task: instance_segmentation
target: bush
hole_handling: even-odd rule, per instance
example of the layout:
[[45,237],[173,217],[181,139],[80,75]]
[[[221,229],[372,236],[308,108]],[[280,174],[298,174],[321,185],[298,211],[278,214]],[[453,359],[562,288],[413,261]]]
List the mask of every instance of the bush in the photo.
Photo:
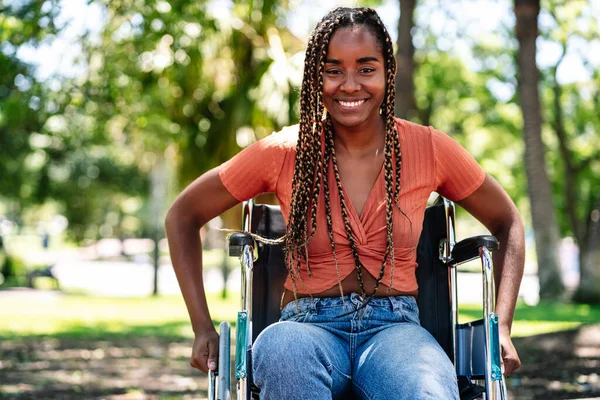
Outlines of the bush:
[[25,283],[27,275],[27,271],[25,263],[20,259],[16,257],[9,255],[3,254],[5,255],[0,256],[0,273],[3,275],[6,282],[21,282]]

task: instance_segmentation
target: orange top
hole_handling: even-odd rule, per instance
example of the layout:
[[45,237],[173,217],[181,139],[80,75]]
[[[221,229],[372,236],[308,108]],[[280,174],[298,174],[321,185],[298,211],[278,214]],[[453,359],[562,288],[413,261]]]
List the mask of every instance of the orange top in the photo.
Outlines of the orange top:
[[[394,206],[393,220],[395,253],[395,265],[392,283],[390,280],[390,269],[387,265],[382,283],[400,291],[409,292],[418,289],[415,274],[418,241],[421,233],[425,207],[430,194],[435,191],[452,201],[460,201],[474,192],[484,181],[485,173],[469,153],[449,136],[432,128],[397,119],[396,123],[402,154],[400,205],[412,222],[412,232],[407,218]],[[239,201],[247,200],[265,192],[276,192],[285,221],[288,222],[298,129],[297,125],[273,134],[251,145],[230,160],[220,166],[219,175],[226,189]],[[347,201],[350,222],[360,259],[366,269],[375,277],[379,274],[386,246],[385,191],[384,174],[380,173],[369,195],[360,218],[351,203]],[[308,246],[308,257],[312,273],[309,278],[306,268],[302,268],[301,278],[304,284],[297,284],[297,290],[301,293],[318,293],[337,285],[337,276],[327,231],[323,193],[321,193],[317,213],[317,231]],[[341,281],[355,269],[354,261],[343,223],[338,192],[333,184],[330,194],[333,225],[333,233]],[[332,165],[328,170],[330,182],[335,182]],[[285,287],[292,291],[292,281],[288,276]]]

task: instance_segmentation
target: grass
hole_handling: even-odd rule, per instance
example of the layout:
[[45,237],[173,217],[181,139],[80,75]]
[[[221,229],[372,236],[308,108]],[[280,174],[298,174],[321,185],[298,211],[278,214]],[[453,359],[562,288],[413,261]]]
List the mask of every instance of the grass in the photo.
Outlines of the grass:
[[[21,294],[18,299],[11,300],[11,307],[0,307],[0,338],[10,338],[28,336],[51,336],[76,338],[115,337],[193,337],[184,300],[179,296],[170,296],[135,298],[112,298],[92,297],[81,295],[50,295],[39,297],[35,294],[29,298],[27,294]],[[215,323],[222,321],[235,319],[240,294],[233,293],[225,301],[221,299],[219,294],[208,294],[208,300],[212,318]]]
[[[587,324],[600,323],[600,306],[554,303],[541,303],[535,306],[530,306],[519,304],[515,312],[512,332],[512,336],[519,337],[530,336],[540,334],[574,329],[583,324]],[[460,310],[461,311],[460,322],[464,322],[481,318],[481,306],[475,305],[461,305]]]
[[[3,305],[0,309],[0,338],[9,338],[29,336],[51,336],[69,338],[144,337],[192,337],[192,333],[185,304],[180,296],[169,296],[134,298],[106,298],[67,294],[46,295],[42,296],[36,295],[20,294],[9,300],[3,298]],[[583,324],[600,323],[600,306],[548,303],[535,306],[518,305],[513,326],[513,336],[527,336],[576,328]],[[217,324],[221,321],[234,322],[239,306],[239,293],[233,293],[224,301],[219,294],[210,293],[208,299],[212,319]],[[460,307],[462,322],[481,318],[481,306],[465,304]]]

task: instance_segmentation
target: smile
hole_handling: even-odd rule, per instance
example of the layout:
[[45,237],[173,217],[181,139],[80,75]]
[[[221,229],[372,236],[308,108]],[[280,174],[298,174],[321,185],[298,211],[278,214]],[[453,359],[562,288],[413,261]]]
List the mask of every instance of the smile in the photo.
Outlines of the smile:
[[338,100],[338,102],[342,107],[347,108],[356,108],[363,104],[365,101],[366,100],[350,101],[344,101]]

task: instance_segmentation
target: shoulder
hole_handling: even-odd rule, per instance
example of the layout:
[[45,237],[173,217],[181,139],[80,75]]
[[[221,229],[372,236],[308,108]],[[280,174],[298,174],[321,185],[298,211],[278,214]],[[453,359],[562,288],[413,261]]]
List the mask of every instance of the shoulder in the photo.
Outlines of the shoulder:
[[299,125],[293,125],[284,128],[279,131],[273,133],[258,141],[260,147],[264,148],[268,148],[277,149],[285,151],[295,150],[298,138],[298,133]]
[[423,145],[427,143],[431,143],[432,137],[436,131],[431,127],[422,125],[409,121],[395,117],[395,123],[397,132],[402,141],[406,142],[417,143]]

